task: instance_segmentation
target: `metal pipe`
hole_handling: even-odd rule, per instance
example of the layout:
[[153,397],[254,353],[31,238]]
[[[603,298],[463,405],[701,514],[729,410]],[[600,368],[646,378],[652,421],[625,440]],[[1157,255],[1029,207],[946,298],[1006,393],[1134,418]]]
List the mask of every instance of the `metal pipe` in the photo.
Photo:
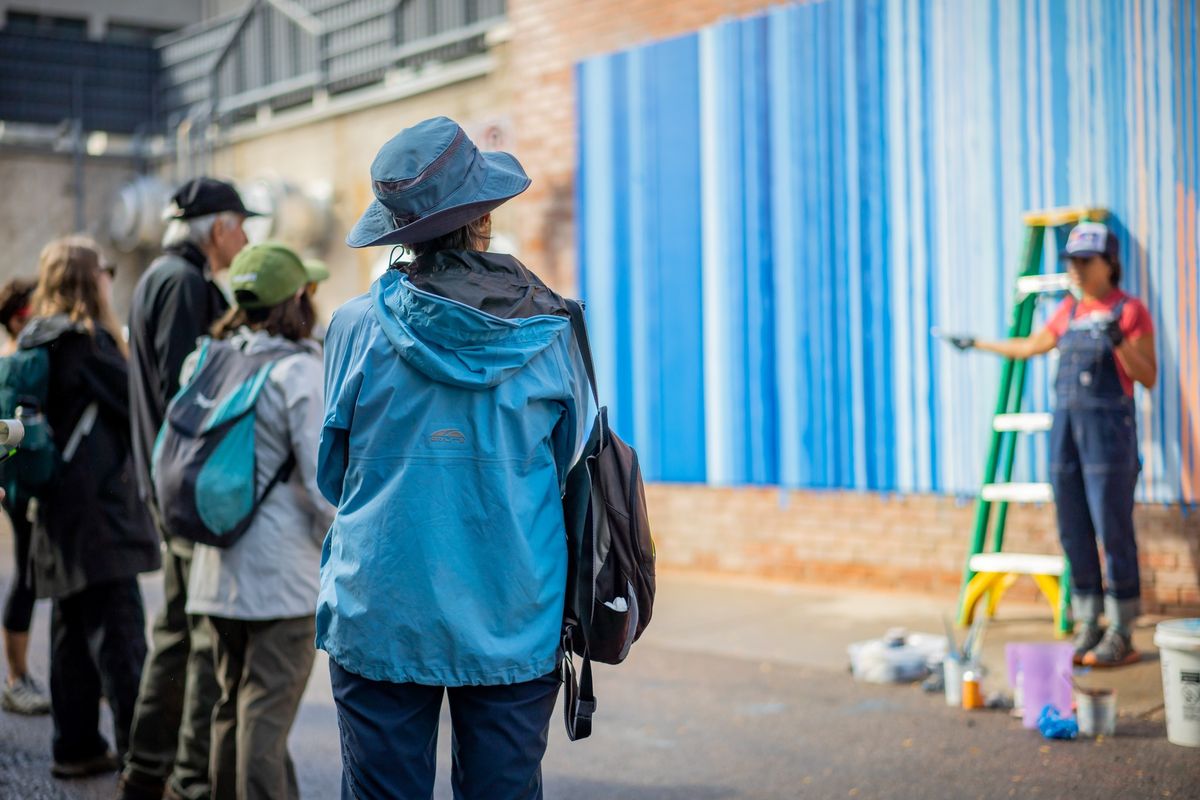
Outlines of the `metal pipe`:
[[77,69],[73,74],[72,100],[73,104],[72,137],[73,163],[73,183],[75,211],[75,232],[83,232],[86,226],[85,201],[85,176],[83,126],[83,90],[84,80],[82,70]]

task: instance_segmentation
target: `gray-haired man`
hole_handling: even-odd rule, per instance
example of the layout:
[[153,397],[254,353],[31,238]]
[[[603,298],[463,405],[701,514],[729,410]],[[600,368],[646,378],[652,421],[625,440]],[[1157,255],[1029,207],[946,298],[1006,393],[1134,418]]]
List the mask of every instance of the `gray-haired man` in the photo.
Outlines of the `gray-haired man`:
[[[211,278],[226,269],[247,241],[241,223],[255,212],[248,211],[232,185],[205,177],[185,183],[173,197],[168,211],[170,222],[163,241],[164,252],[140,279],[133,297],[130,321],[130,395],[134,462],[141,498],[153,511],[154,500],[150,466],[154,443],[168,404],[177,391],[182,364],[197,342],[229,308],[228,300]],[[143,674],[119,796],[124,800],[165,797],[207,800],[210,794],[208,775],[211,712],[220,695],[214,674],[212,646],[207,628],[186,614],[186,591],[191,559],[191,543],[171,537],[159,524],[167,548],[163,559],[165,606],[154,623],[153,646]]]

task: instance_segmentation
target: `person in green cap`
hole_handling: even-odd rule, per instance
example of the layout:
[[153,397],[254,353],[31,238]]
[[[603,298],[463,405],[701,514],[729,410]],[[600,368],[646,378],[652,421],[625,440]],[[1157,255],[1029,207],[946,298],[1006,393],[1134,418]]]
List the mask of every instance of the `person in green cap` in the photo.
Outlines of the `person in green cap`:
[[[220,697],[213,714],[210,766],[212,797],[243,800],[296,798],[299,790],[286,743],[314,660],[315,612],[322,541],[335,512],[315,484],[316,455],[323,414],[322,361],[319,348],[311,339],[315,315],[307,287],[313,277],[299,257],[281,244],[265,243],[244,248],[231,265],[230,282],[236,305],[215,324],[201,370],[214,363],[213,348],[231,349],[273,365],[256,404],[255,441],[256,486],[261,502],[246,533],[227,549],[197,544],[188,587],[187,613],[203,616],[212,632]],[[200,363],[199,350],[185,362],[182,384],[186,385]],[[271,484],[277,473],[284,475],[289,457],[295,464],[287,478]]]

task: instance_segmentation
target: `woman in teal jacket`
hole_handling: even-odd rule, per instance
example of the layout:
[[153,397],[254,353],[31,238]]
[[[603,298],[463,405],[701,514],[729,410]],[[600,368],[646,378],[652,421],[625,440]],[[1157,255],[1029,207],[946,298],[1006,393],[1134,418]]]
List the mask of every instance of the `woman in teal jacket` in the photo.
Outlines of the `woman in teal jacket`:
[[392,268],[363,295],[335,312],[326,339],[326,408],[318,462],[318,484],[338,512],[324,544],[317,616],[317,644],[328,652],[341,729],[344,769],[343,798],[431,797],[437,727],[443,693],[448,690],[455,737],[453,782],[455,797],[540,798],[540,765],[559,682],[557,671],[567,563],[561,496],[565,475],[581,446],[589,408],[586,378],[563,301],[514,258],[487,254],[491,210],[527,187],[530,181],[511,154],[479,152],[455,122],[437,117],[405,130],[383,146],[370,169],[376,198],[346,240],[352,246],[407,245],[417,256],[409,266]]

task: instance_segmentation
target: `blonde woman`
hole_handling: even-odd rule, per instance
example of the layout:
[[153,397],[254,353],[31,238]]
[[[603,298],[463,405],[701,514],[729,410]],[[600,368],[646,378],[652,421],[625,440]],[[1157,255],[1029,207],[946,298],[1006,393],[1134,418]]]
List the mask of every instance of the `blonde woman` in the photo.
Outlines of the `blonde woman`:
[[157,540],[137,496],[131,470],[126,349],[110,306],[111,271],[103,267],[97,248],[89,239],[71,237],[50,242],[41,252],[38,285],[32,301],[32,318],[19,337],[19,348],[47,348],[49,360],[49,385],[43,412],[63,459],[57,476],[38,499],[38,517],[32,544],[31,576],[38,597],[52,599],[50,688],[53,725],[53,774],[63,779],[116,771],[120,762],[99,730],[99,708],[102,695],[112,709],[116,752],[125,751],[146,648],[143,604],[136,577],[161,565]]

